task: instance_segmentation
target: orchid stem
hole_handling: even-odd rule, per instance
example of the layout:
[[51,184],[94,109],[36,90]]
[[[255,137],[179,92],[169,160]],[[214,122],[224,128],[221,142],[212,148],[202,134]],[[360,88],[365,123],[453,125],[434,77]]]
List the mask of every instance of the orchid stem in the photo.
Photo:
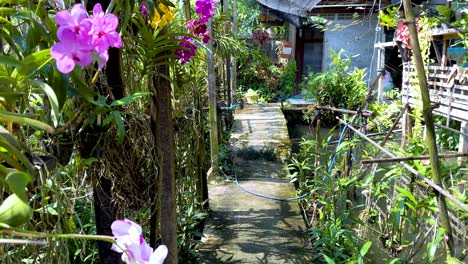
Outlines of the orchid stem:
[[116,242],[112,236],[100,235],[95,235],[73,234],[52,234],[40,232],[24,230],[11,227],[8,225],[0,222],[0,232],[7,235],[23,237],[30,238],[47,238],[70,239],[76,239],[97,240],[112,243]]
[[98,77],[101,72],[101,71],[99,68],[98,70],[93,77],[91,83],[91,87],[94,87],[95,83],[96,84]]

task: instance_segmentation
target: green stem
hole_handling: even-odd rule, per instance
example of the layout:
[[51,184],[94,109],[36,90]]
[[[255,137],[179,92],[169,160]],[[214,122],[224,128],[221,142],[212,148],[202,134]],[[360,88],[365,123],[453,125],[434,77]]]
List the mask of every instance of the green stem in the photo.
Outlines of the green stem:
[[99,74],[102,72],[99,68],[98,71],[97,70],[91,81],[91,83],[90,87],[94,87],[94,86],[96,83],[98,79]]
[[73,234],[54,234],[32,231],[15,228],[3,223],[0,223],[0,233],[6,234],[6,235],[23,237],[32,238],[47,238],[70,239],[75,239],[96,240],[103,241],[111,243],[115,242],[114,238],[110,236],[100,235],[95,235]]

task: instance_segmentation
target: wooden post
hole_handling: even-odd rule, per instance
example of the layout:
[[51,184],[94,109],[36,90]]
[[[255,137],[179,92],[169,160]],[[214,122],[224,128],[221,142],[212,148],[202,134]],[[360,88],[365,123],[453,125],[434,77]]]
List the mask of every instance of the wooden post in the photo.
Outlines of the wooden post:
[[[231,81],[231,58],[232,57],[228,56],[225,61],[225,65],[226,77],[225,83],[227,92],[226,91],[227,97],[227,105],[229,108],[232,104],[232,100]],[[229,0],[223,0],[223,12],[228,18],[229,14]],[[229,20],[226,20],[224,27],[225,32],[229,32],[230,28],[230,25]]]
[[[237,59],[234,55],[231,59],[232,65],[231,86],[231,90],[232,96],[231,94],[232,101],[236,101],[237,78]],[[233,11],[232,13],[233,17],[232,28],[232,32],[233,38],[237,38],[238,27],[237,24],[238,24],[237,19],[237,0],[232,0],[233,2]]]
[[[439,166],[438,152],[437,148],[435,130],[430,99],[429,90],[427,86],[427,80],[419,43],[415,20],[412,7],[411,0],[403,0],[404,9],[406,22],[409,30],[409,36],[411,41],[416,70],[418,77],[423,105],[423,115],[427,130],[427,139],[426,141],[428,146],[434,183],[441,187],[441,174]],[[439,191],[433,189],[438,201],[440,224],[445,231],[448,238],[447,245],[451,255],[455,254],[454,253],[452,232],[445,198]]]
[[[214,58],[214,54],[213,39],[208,42],[207,61],[207,69],[208,87],[209,109],[209,116],[210,138],[211,162],[211,172],[215,175],[217,174],[218,166],[218,155],[219,151],[218,140],[217,110],[216,95],[216,84],[214,64],[215,64]],[[212,36],[212,22],[210,19],[207,23],[208,27],[208,31]]]
[[[459,147],[458,151],[463,153],[468,152],[468,136],[465,135],[468,134],[468,122],[461,122],[460,132],[464,133],[462,134],[460,134]],[[468,160],[467,156],[462,158],[459,158],[458,163],[461,166],[463,162]]]

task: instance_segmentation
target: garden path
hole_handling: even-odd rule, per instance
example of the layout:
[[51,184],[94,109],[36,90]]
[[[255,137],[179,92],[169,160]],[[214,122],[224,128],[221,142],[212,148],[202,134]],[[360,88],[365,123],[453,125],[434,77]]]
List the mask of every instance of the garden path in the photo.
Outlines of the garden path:
[[[211,211],[205,227],[203,242],[201,246],[201,263],[309,263],[305,227],[298,205],[296,201],[287,202],[268,199],[256,196],[241,190],[234,181],[224,181],[220,183],[213,182],[209,184],[210,207]],[[290,142],[285,119],[278,104],[267,104],[265,105],[248,105],[236,111],[231,136],[237,174],[240,184],[246,189],[263,194],[279,197],[295,197],[294,186],[285,179],[287,173],[284,168],[284,161],[289,154]],[[274,161],[270,161],[262,159],[253,159],[240,154],[245,147],[250,147],[257,150],[266,149],[272,150],[281,158]]]

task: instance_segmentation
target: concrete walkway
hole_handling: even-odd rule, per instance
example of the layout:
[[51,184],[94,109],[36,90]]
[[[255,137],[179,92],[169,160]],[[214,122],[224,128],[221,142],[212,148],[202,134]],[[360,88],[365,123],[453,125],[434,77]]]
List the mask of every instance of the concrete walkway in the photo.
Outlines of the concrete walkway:
[[[201,256],[200,263],[310,263],[304,224],[297,202],[284,202],[267,199],[252,195],[239,189],[235,182],[228,182],[216,183],[212,182],[209,186],[210,207],[211,211],[204,232],[205,237],[200,248]],[[238,179],[243,187],[255,192],[278,197],[295,197],[294,187],[285,177],[284,165],[281,160],[285,160],[289,152],[290,145],[286,122],[278,104],[268,104],[261,106],[250,105],[236,111],[232,137],[232,144],[235,153],[239,154],[243,148],[250,147],[259,150],[272,148],[279,158],[277,161],[268,161],[261,159],[253,160],[236,156],[235,160]]]

